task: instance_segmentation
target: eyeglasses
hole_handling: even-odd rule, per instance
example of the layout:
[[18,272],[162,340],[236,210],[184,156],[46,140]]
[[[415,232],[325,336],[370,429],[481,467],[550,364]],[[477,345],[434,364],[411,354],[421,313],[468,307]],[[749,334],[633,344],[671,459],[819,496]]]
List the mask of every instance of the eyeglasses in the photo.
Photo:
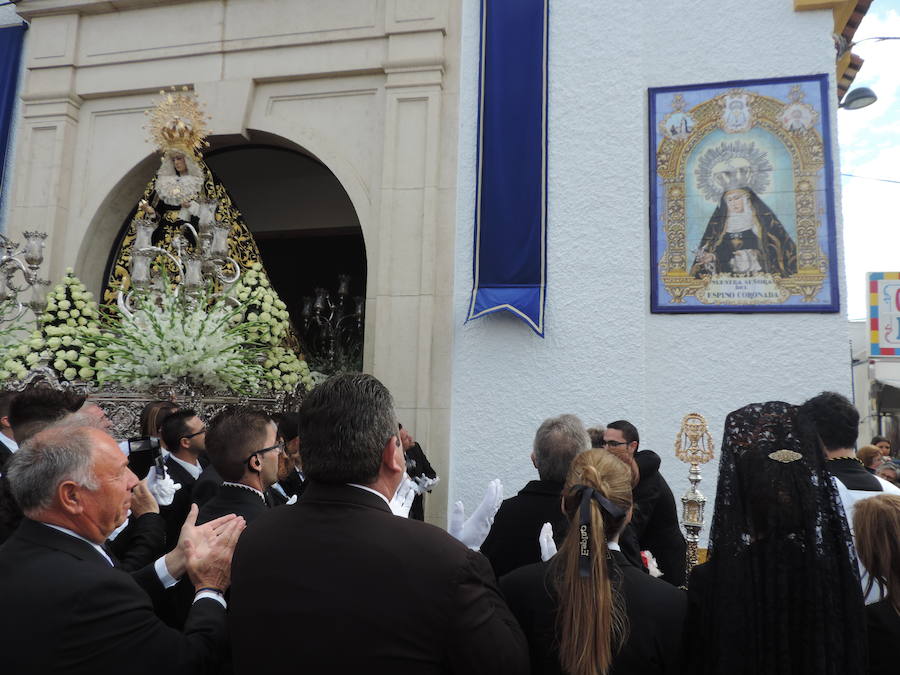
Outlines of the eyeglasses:
[[249,455],[246,461],[249,463],[252,458],[256,455],[260,455],[272,450],[277,450],[281,453],[284,453],[285,443],[284,441],[281,441],[272,446],[267,447],[256,451]]
[[614,448],[628,444],[627,442],[608,440],[604,440],[601,445],[601,447],[612,447]]
[[206,433],[208,427],[204,426],[197,432],[190,434],[182,436],[181,438],[184,438],[189,439],[202,434]]

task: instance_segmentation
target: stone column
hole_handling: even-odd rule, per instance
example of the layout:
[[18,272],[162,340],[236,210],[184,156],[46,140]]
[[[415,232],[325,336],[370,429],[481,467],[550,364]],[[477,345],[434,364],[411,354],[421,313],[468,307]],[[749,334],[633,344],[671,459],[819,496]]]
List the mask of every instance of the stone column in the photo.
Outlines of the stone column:
[[418,31],[406,32],[395,3],[388,2],[386,29],[389,33],[386,63],[384,145],[377,252],[376,307],[374,333],[367,365],[392,391],[400,421],[413,431],[444,482],[426,501],[427,519],[441,523],[446,516],[449,430],[449,345],[452,313],[437,305],[448,304],[436,296],[436,279],[446,257],[452,260],[452,250],[436,250],[441,228],[453,227],[452,213],[438,212],[441,161],[444,60],[444,32],[417,21]]
[[71,214],[70,193],[81,99],[75,92],[75,54],[79,15],[35,16],[26,43],[26,79],[22,95],[23,109],[12,190],[12,207],[9,230],[11,238],[20,239],[23,230],[36,230],[48,233],[47,262],[42,273],[54,282],[62,276],[65,232]]

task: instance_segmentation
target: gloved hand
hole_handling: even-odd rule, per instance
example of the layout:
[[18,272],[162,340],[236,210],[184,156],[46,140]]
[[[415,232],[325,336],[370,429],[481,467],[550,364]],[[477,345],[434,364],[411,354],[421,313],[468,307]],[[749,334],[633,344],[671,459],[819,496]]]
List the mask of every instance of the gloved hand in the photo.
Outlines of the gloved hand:
[[454,502],[448,521],[448,532],[471,549],[478,550],[486,538],[490,530],[497,512],[503,500],[503,488],[500,479],[494,479],[489,484],[485,495],[480,504],[469,519],[465,519],[465,507],[461,501]]
[[148,489],[161,507],[171,505],[175,494],[181,487],[181,483],[175,483],[166,471],[163,479],[157,476],[155,467],[151,467],[150,471],[145,480]]
[[423,474],[413,479],[415,486],[415,491],[417,495],[420,495],[431,491],[440,480],[440,477],[429,478]]
[[545,522],[542,527],[539,536],[539,542],[541,553],[541,560],[545,562],[547,561],[557,553],[557,548],[553,536],[553,531],[551,523]]
[[407,518],[412,505],[413,500],[416,495],[416,485],[405,473],[402,481],[389,504],[392,512],[397,516]]

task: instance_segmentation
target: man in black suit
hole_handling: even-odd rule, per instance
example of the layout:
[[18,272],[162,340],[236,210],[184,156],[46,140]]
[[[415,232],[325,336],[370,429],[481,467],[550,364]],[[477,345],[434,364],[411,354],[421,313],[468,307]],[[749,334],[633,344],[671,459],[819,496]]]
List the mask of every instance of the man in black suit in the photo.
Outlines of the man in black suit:
[[166,542],[174,542],[191,506],[193,487],[203,469],[200,458],[205,451],[205,443],[206,427],[195,411],[188,409],[180,409],[170,414],[164,421],[160,431],[162,439],[170,453],[165,460],[166,470],[174,482],[180,484],[181,488],[176,492],[170,505],[161,507],[160,513],[166,524]]
[[278,501],[288,502],[293,496],[299,497],[305,489],[306,482],[300,466],[299,453],[299,415],[294,412],[289,412],[282,415],[278,423],[278,437],[285,442],[284,453],[279,460],[279,467],[278,482],[272,486],[270,492],[278,492],[283,499]]
[[241,516],[249,523],[268,509],[265,493],[277,479],[279,457],[283,451],[284,443],[276,441],[276,425],[266,413],[256,410],[235,407],[222,411],[212,420],[207,435],[207,451],[212,465],[223,480],[215,496],[200,507],[198,522],[202,523],[232,512]]
[[572,461],[577,454],[590,448],[590,439],[580,419],[572,415],[563,415],[543,421],[536,433],[531,460],[539,474],[539,480],[530,481],[516,496],[504,500],[495,518],[490,533],[480,549],[490,560],[497,578],[521,566],[542,561],[538,536],[544,523],[551,522],[555,541],[559,544],[565,536],[569,525],[560,507],[561,492]]
[[[217,414],[210,423],[206,436],[206,448],[211,464],[224,479],[216,494],[199,508],[197,523],[202,524],[229,514],[241,516],[248,524],[267,511],[269,507],[265,492],[277,478],[278,458],[284,444],[276,441],[276,427],[267,414],[247,408],[229,407]],[[193,596],[193,588],[184,578],[169,595],[171,606],[163,611],[166,622],[177,628],[185,627]]]
[[0,476],[4,471],[7,463],[18,448],[9,420],[9,415],[10,405],[16,394],[15,392],[6,391],[0,393]]
[[393,515],[388,504],[405,475],[406,466],[391,395],[377,379],[365,374],[349,373],[331,377],[306,396],[300,412],[301,459],[310,484],[296,504],[271,510],[250,526],[235,551],[229,627],[236,674],[282,671],[284,655],[277,649],[259,646],[295,644],[301,636],[304,670],[313,673],[382,673],[426,675],[433,673],[504,674],[528,672],[528,650],[522,633],[500,594],[486,559],[437,527]]
[[[175,550],[132,575],[120,570],[102,545],[112,531],[124,521],[137,479],[127,468],[127,459],[110,436],[103,431],[65,420],[38,433],[20,449],[8,470],[11,487],[27,518],[0,551],[0,596],[4,599],[0,618],[0,646],[5,672],[77,675],[119,672],[157,674],[164,672],[209,672],[217,666],[226,644],[224,591],[229,579],[229,562],[244,521],[236,517],[195,528],[193,510]],[[165,585],[170,585],[186,571],[197,591],[184,634],[168,628],[155,616],[151,600],[159,600]]]
[[668,484],[659,472],[660,460],[658,455],[651,451],[639,451],[639,434],[635,426],[623,419],[608,424],[604,434],[604,446],[615,454],[626,457],[632,456],[639,470],[640,478],[633,490],[634,512],[629,528],[637,538],[641,550],[649,550],[653,555],[662,574],[662,579],[676,586],[682,586],[685,581],[687,544],[681,531],[674,497]]

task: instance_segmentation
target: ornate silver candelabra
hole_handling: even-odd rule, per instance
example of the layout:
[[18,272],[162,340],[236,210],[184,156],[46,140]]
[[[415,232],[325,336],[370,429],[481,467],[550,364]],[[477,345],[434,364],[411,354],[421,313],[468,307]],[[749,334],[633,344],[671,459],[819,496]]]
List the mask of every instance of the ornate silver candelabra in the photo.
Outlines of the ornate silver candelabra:
[[362,370],[362,343],[365,302],[364,297],[350,297],[351,276],[339,275],[338,291],[334,296],[325,288],[317,288],[315,297],[305,297],[301,314],[302,322],[301,344],[308,360],[313,368],[330,373],[345,370]]
[[[38,316],[44,308],[49,281],[39,279],[38,272],[44,258],[43,251],[47,234],[39,232],[24,232],[25,246],[21,253],[17,253],[19,244],[0,234],[0,293],[0,324],[13,323],[22,317],[29,308]],[[29,289],[32,291],[31,299],[25,302],[19,298],[19,294]],[[21,280],[17,279],[17,275],[21,275]]]
[[[117,305],[129,317],[134,309],[134,292],[151,293],[160,291],[163,282],[161,274],[151,267],[151,263],[160,255],[166,257],[176,268],[176,293],[182,288],[187,302],[193,302],[201,290],[215,280],[220,283],[220,293],[224,294],[240,277],[240,267],[237,261],[227,255],[229,225],[214,220],[219,201],[212,199],[197,199],[199,232],[189,223],[185,222],[181,230],[173,239],[174,253],[152,244],[152,236],[157,224],[155,220],[146,216],[136,219],[136,235],[131,258],[130,276],[132,289],[127,292],[118,291]],[[187,232],[197,243],[195,251],[188,251]],[[147,206],[142,202],[142,211]]]
[[687,546],[686,563],[688,573],[698,561],[698,549],[700,534],[704,524],[704,510],[706,499],[697,487],[701,481],[700,465],[710,461],[714,455],[714,444],[705,418],[697,413],[689,413],[684,417],[675,442],[675,453],[678,459],[690,464],[689,475],[690,487],[681,499],[683,507],[682,524],[686,533]]

